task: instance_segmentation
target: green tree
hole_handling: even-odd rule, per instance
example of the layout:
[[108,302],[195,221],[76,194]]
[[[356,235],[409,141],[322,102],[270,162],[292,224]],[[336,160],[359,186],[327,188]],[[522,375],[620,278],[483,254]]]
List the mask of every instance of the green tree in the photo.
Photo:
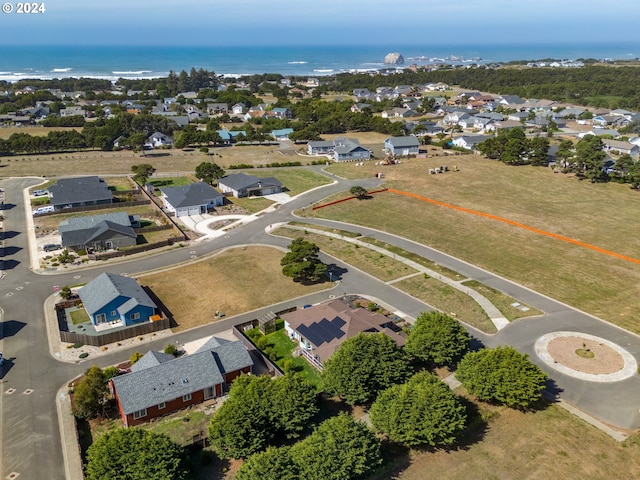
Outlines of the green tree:
[[453,366],[469,351],[470,336],[459,321],[450,316],[439,312],[433,311],[420,313],[410,331],[404,349],[407,354],[416,358],[423,362],[437,366]]
[[249,457],[242,465],[236,474],[235,479],[238,480],[299,480],[300,478],[297,465],[292,460],[290,454],[290,447],[282,447],[278,448],[270,447],[263,452],[257,453]]
[[140,150],[144,153],[144,146],[148,140],[148,135],[143,132],[138,132],[132,134],[126,141],[126,143],[130,148]]
[[140,185],[145,185],[147,182],[149,177],[155,172],[155,168],[149,164],[139,164],[131,166],[131,170],[134,174],[134,178],[133,176],[134,181]]
[[527,355],[520,353],[513,348],[505,346],[492,349],[485,349],[467,354],[461,361],[455,375],[467,390],[481,400],[498,402],[514,408],[528,408],[539,399],[547,378],[546,374],[530,361]]
[[74,385],[72,407],[73,413],[76,417],[84,419],[92,419],[105,414],[109,403],[109,391],[107,379],[103,371],[98,366],[93,366],[86,371],[84,376]]
[[172,355],[177,358],[179,351],[175,344],[169,343],[164,349],[164,353],[168,355]]
[[549,140],[547,138],[535,137],[534,138],[528,139],[526,143],[528,161],[531,165],[538,166],[546,166],[548,163]]
[[209,426],[209,437],[212,444],[221,456],[236,458],[246,457],[262,450],[279,438],[295,438],[307,426],[310,419],[317,413],[316,396],[312,386],[300,376],[288,375],[273,380],[267,376],[242,376],[234,381],[228,398],[212,417]]
[[604,145],[601,138],[593,135],[587,135],[579,140],[575,147],[575,158],[572,167],[572,171],[580,178],[588,179],[592,183],[606,181],[609,177],[603,170],[606,153],[603,151]]
[[407,383],[393,386],[381,393],[373,404],[370,410],[371,421],[377,430],[386,434],[392,441],[401,443],[412,448],[428,445],[433,447],[452,444],[466,426],[466,409],[447,385],[430,372],[420,372],[412,377]]
[[343,342],[336,352],[325,362],[324,369],[322,373],[323,383],[329,393],[341,396],[349,405],[366,403],[374,399],[381,390],[404,381],[410,376],[411,371],[406,354],[400,350],[394,341],[383,333],[362,334],[362,333]]
[[86,476],[87,480],[185,480],[189,477],[185,451],[167,436],[136,428],[113,430],[99,437],[89,448],[87,453]]
[[225,176],[225,171],[219,166],[215,163],[211,162],[203,162],[196,166],[195,172],[195,176],[205,182],[211,185],[215,184],[217,179],[221,178]]
[[293,240],[289,247],[289,252],[281,259],[282,273],[286,276],[291,277],[298,282],[314,282],[319,280],[326,274],[327,266],[318,258],[319,250],[318,246],[301,238],[298,238]]
[[65,286],[60,289],[59,293],[60,297],[64,300],[68,300],[72,298],[73,294],[72,290],[69,286]]
[[382,462],[380,450],[380,442],[369,428],[363,423],[355,421],[348,413],[342,413],[337,416],[323,422],[310,436],[294,445],[291,449],[291,457],[299,469],[300,477],[309,480],[348,480],[365,477],[379,466]]
[[133,365],[141,359],[144,355],[141,353],[137,351],[134,351],[130,356],[130,364]]
[[368,193],[366,189],[364,187],[355,185],[357,186],[350,187],[350,194],[360,199],[364,198]]

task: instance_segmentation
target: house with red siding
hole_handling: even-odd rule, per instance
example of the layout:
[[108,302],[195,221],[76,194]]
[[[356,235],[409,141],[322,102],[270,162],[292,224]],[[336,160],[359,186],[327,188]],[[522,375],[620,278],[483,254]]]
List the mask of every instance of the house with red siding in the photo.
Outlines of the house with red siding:
[[150,351],[131,367],[131,372],[110,379],[110,387],[125,427],[135,426],[222,395],[226,387],[242,373],[251,373],[253,362],[242,342],[212,337],[193,353],[176,358],[171,355]]

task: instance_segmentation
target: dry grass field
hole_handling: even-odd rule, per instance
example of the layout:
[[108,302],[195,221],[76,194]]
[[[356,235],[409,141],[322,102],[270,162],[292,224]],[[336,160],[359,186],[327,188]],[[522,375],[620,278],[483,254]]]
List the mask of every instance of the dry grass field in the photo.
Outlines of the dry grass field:
[[446,479],[451,480],[488,479],[502,480],[523,479],[534,480],[538,479],[573,480],[628,479],[640,477],[640,445],[634,437],[620,443],[559,407],[552,405],[544,410],[524,413],[504,408],[489,407],[492,416],[482,439],[458,450],[411,454],[409,467],[395,476],[386,475],[384,479],[393,478],[408,480]]
[[0,139],[8,139],[12,134],[17,133],[26,133],[33,136],[46,136],[49,132],[56,131],[68,131],[75,130],[79,132],[83,129],[80,127],[54,127],[32,126],[27,127],[4,127],[0,128]]
[[178,325],[173,331],[181,331],[216,321],[215,312],[219,310],[227,316],[231,316],[300,296],[329,288],[332,284],[327,283],[309,286],[304,286],[281,274],[280,260],[285,253],[277,249],[265,247],[252,247],[232,249],[199,262],[169,270],[140,277],[140,282],[150,288],[171,313]]
[[[303,214],[368,225],[404,236],[439,249],[636,332],[640,332],[640,322],[638,318],[640,273],[639,265],[490,219],[451,209],[392,193],[382,193],[365,202],[348,201],[312,212],[308,208]],[[442,202],[499,216],[631,257],[640,258],[640,238],[631,231],[640,223],[639,194],[623,184],[592,184],[539,167],[512,167],[474,155],[405,160],[400,165],[380,167],[368,161],[363,168],[346,163],[330,167],[331,172],[348,177],[367,177],[382,169],[385,186],[422,195]],[[428,175],[428,169],[443,164],[458,166],[459,171],[435,175]]]

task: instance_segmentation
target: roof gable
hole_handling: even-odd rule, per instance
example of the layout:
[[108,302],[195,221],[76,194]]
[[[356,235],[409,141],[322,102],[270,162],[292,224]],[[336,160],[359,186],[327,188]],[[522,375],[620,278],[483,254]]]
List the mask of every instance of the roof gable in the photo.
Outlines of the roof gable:
[[206,204],[211,200],[221,197],[220,193],[208,184],[203,182],[197,182],[182,186],[162,188],[161,191],[165,196],[168,203],[175,208],[180,208]]

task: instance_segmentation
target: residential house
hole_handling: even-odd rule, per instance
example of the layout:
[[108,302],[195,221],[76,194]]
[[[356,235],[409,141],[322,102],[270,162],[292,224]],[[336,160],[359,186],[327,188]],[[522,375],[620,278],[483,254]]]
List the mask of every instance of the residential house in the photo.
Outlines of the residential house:
[[407,108],[396,107],[389,110],[383,111],[381,115],[383,119],[384,118],[407,118],[417,116],[417,113]]
[[400,346],[404,346],[405,338],[391,328],[393,325],[390,319],[376,312],[371,312],[363,308],[351,308],[339,298],[310,307],[280,315],[284,321],[284,327],[290,338],[298,343],[301,354],[315,366],[322,369],[325,362],[331,357],[344,341],[361,333],[383,333],[391,338]]
[[276,140],[280,141],[284,141],[289,140],[289,135],[290,135],[294,132],[293,128],[286,128],[282,129],[279,129],[271,131],[270,135]]
[[85,177],[79,177],[60,179],[53,185],[48,188],[50,201],[55,210],[60,210],[64,208],[75,207],[113,203],[113,194],[104,180],[96,176],[89,176]]
[[85,117],[87,112],[82,107],[78,106],[71,106],[66,108],[60,109],[59,115],[62,117],[78,116],[82,116]]
[[640,147],[637,145],[629,142],[616,140],[604,139],[602,141],[604,145],[604,150],[609,152],[623,154],[627,154],[633,156],[637,156],[640,150]]
[[488,139],[493,137],[490,135],[470,135],[466,136],[460,136],[453,139],[452,142],[454,146],[470,150],[475,150],[477,144],[481,143]]
[[78,293],[83,306],[94,325],[116,322],[126,326],[134,325],[150,321],[156,313],[157,306],[135,279],[115,274],[104,272],[79,289]]
[[135,426],[217,397],[221,396],[231,382],[243,373],[251,373],[253,365],[251,357],[242,342],[212,337],[195,352],[175,358],[171,355],[150,351],[131,367],[131,372],[110,379],[110,387],[125,427]]
[[239,137],[246,137],[246,132],[242,130],[234,130],[230,131],[223,129],[219,130],[216,130],[221,139],[224,144],[231,144],[237,142],[239,139]]
[[499,104],[505,105],[511,108],[518,109],[525,104],[525,100],[518,96],[514,95],[502,95],[498,101]]
[[613,129],[595,128],[586,132],[582,132],[578,134],[578,138],[583,138],[588,135],[601,136],[610,136],[614,138],[619,137],[619,131]]
[[371,151],[361,146],[357,139],[350,139],[343,137],[338,137],[331,141],[313,141],[308,143],[308,154],[313,155],[326,155],[330,156],[336,161],[346,161],[369,160],[371,157]]
[[206,214],[210,208],[223,205],[224,197],[216,190],[208,184],[203,182],[197,182],[182,186],[161,188],[161,193],[166,207],[169,212],[175,213],[176,217]]
[[242,103],[237,103],[232,106],[232,114],[235,115],[243,115],[247,110],[246,106]]
[[231,174],[221,178],[218,181],[219,188],[225,193],[229,192],[236,198],[255,196],[261,196],[278,193],[282,192],[282,185],[280,181],[273,177],[260,178],[242,173]]
[[363,113],[366,109],[370,112],[372,111],[372,107],[371,104],[363,103],[355,103],[355,104],[351,106],[350,111],[354,113]]
[[209,115],[222,114],[227,113],[229,109],[227,103],[211,103],[207,104],[207,110]]
[[416,136],[412,135],[407,136],[393,137],[387,138],[384,143],[384,148],[385,152],[397,155],[415,155],[419,153],[419,147],[420,143]]
[[270,112],[270,116],[273,117],[280,119],[290,119],[294,116],[289,108],[281,107],[274,107]]
[[148,138],[148,142],[151,147],[156,148],[169,147],[173,145],[173,138],[160,132],[155,132]]
[[124,211],[104,214],[72,217],[60,223],[58,228],[62,241],[62,246],[75,251],[82,250],[90,251],[94,250],[115,249],[135,246],[137,242],[137,235],[133,228],[132,221],[139,223],[139,221],[131,217]]

